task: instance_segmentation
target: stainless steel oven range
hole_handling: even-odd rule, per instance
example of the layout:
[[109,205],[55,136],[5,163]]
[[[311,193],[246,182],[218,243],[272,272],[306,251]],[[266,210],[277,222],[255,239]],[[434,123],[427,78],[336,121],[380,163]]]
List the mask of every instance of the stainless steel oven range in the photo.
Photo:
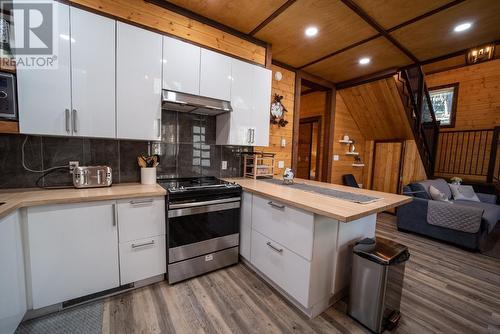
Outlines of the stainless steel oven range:
[[241,198],[241,186],[225,182],[213,177],[165,179],[159,177],[158,183],[168,190],[167,200],[167,275],[169,283],[173,283],[230,265],[238,263],[240,206]]

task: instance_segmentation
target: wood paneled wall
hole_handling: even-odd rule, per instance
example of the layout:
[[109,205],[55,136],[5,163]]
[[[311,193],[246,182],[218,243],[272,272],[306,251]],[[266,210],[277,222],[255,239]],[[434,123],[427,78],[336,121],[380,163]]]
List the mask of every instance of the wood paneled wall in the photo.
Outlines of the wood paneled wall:
[[414,140],[406,140],[405,143],[403,159],[402,178],[402,182],[401,182],[403,186],[413,182],[420,181],[427,179],[427,177],[424,166],[420,157],[416,143]]
[[483,63],[428,75],[426,77],[426,82],[428,87],[438,86],[458,82],[459,88],[456,119],[454,128],[448,128],[442,129],[442,131],[457,130],[490,129],[500,125],[500,59]]
[[318,149],[319,155],[320,156],[319,160],[320,162],[316,169],[318,174],[318,180],[321,180],[322,175],[323,151],[324,147],[325,127],[325,120],[326,96],[326,92],[317,91],[317,92],[311,93],[301,96],[300,107],[300,119],[308,118],[313,117],[321,117],[320,140],[320,145]]
[[[358,182],[359,183],[364,183],[364,173],[367,161],[365,155],[365,138],[362,132],[361,132],[346,105],[341,95],[337,91],[336,100],[335,120],[334,129],[334,154],[339,156],[339,161],[332,161],[332,171],[331,182],[337,184],[342,184],[342,175],[347,174],[353,174]],[[354,157],[345,155],[349,146],[339,143],[345,134],[356,141],[355,145],[356,151],[360,152],[361,158],[365,165],[365,167],[353,167]]]
[[[270,124],[270,132],[269,147],[256,147],[254,151],[262,151],[276,153],[276,162],[275,175],[283,175],[284,169],[277,168],[278,166],[278,161],[284,161],[285,167],[291,167],[293,126],[295,86],[295,73],[280,67],[273,65],[272,68],[273,73],[272,86],[272,95],[277,94],[283,96],[282,102],[288,112],[286,114],[286,119],[289,123],[284,127],[279,127],[276,125]],[[274,79],[274,75],[277,71],[281,72],[283,76],[280,82]],[[286,141],[286,146],[282,148],[280,144],[283,137]]]
[[189,18],[142,0],[70,0],[71,3],[82,7],[120,19],[124,21],[130,22],[184,39],[209,48],[264,65],[266,61],[266,48],[255,44],[249,41],[227,33],[208,25]]

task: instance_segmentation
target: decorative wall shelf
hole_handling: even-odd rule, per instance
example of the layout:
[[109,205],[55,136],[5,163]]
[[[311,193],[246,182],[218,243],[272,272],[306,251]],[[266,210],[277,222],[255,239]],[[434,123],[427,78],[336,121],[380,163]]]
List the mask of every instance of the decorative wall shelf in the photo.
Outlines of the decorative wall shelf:
[[353,163],[352,166],[355,167],[363,167],[366,165],[363,163],[359,164],[355,163]]
[[339,140],[339,143],[344,144],[350,144],[354,142],[351,140],[346,141],[344,140]]
[[359,154],[359,152],[346,152],[345,155],[358,156]]

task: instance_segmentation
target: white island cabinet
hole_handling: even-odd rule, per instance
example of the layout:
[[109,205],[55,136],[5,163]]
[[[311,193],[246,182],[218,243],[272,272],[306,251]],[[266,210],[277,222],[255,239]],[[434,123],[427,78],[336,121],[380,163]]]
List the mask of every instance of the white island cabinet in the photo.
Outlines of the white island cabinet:
[[27,308],[25,281],[25,273],[23,255],[23,250],[19,211],[16,211],[0,220],[0,323],[0,333],[5,334],[14,333],[26,312]]
[[242,214],[240,224],[240,253],[245,262],[257,271],[263,278],[280,291],[293,303],[308,316],[313,317],[317,316],[342,296],[349,282],[351,251],[350,246],[356,241],[364,237],[374,237],[376,215],[372,214],[354,221],[347,223],[306,211],[270,198],[245,191],[242,196]]
[[30,277],[32,296],[33,308],[36,309],[120,286],[119,285],[118,232],[114,201],[76,204],[52,205],[27,208],[28,241]]

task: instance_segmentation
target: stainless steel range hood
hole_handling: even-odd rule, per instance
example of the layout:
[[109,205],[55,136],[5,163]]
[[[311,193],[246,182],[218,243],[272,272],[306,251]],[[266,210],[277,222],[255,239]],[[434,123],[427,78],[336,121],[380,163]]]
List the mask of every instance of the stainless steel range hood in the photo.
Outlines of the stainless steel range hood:
[[229,101],[220,100],[196,95],[171,91],[167,90],[162,90],[162,109],[167,110],[192,113],[208,115],[217,115],[230,112],[233,110]]

